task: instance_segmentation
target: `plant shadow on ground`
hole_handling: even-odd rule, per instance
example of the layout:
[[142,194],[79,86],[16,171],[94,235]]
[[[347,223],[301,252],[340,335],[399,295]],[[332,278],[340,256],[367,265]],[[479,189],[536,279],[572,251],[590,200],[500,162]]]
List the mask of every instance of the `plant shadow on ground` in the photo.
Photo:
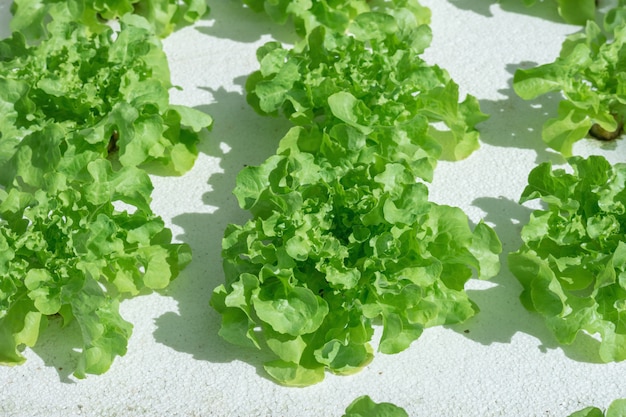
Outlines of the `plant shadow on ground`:
[[508,147],[533,150],[536,154],[536,163],[550,161],[556,164],[561,164],[566,161],[558,152],[551,150],[541,137],[543,124],[549,119],[557,116],[558,105],[562,98],[559,92],[548,93],[530,101],[524,100],[517,95],[513,88],[513,76],[517,69],[524,69],[536,66],[534,62],[522,62],[518,64],[507,64],[506,69],[511,75],[506,89],[497,90],[506,97],[500,100],[479,100],[482,111],[490,115],[490,118],[478,126],[481,131],[480,141],[498,147]]
[[538,1],[532,6],[525,6],[521,0],[474,0],[470,1],[466,0],[448,0],[451,5],[463,10],[468,10],[486,17],[494,16],[490,8],[497,4],[503,10],[509,12],[526,15],[539,18],[558,23],[565,23],[558,13],[557,4],[555,0],[548,0]]
[[[501,266],[500,273],[490,281],[497,285],[487,289],[467,291],[469,296],[479,307],[481,311],[476,316],[464,323],[449,327],[478,343],[488,345],[494,343],[509,343],[518,331],[536,337],[540,342],[539,349],[545,351],[552,349],[562,349],[566,356],[577,361],[599,363],[598,341],[582,332],[571,346],[560,345],[548,328],[539,314],[530,312],[524,308],[519,299],[522,288],[515,277],[508,269],[507,255],[520,247],[522,243],[521,236],[522,227],[528,223],[532,209],[520,204],[516,201],[502,197],[482,197],[473,201],[473,205],[486,212],[484,220],[492,226],[502,242],[503,250],[500,256]],[[555,116],[559,102],[562,98],[558,92],[543,95],[532,101],[526,101],[518,97],[513,89],[511,77],[508,89],[498,91],[506,97],[502,100],[480,100],[481,109],[492,117],[483,123],[481,131],[481,141],[496,147],[508,147],[533,150],[536,154],[536,164],[548,161],[558,165],[566,161],[562,155],[549,149],[541,138],[542,127],[546,120]],[[516,69],[532,67],[534,63],[524,62],[519,64],[508,64],[507,71],[513,75]]]
[[40,333],[36,345],[30,349],[41,358],[46,366],[55,368],[61,382],[71,384],[76,383],[71,377],[78,363],[80,354],[78,349],[82,347],[83,342],[79,328],[75,321],[71,323],[66,327],[62,327],[62,319],[58,316],[53,316],[48,319],[47,329]]
[[[257,350],[230,345],[218,335],[222,317],[210,307],[209,302],[213,289],[224,282],[221,253],[221,242],[226,226],[231,223],[242,224],[250,217],[239,207],[233,193],[236,176],[246,165],[258,165],[275,152],[279,140],[291,126],[286,120],[258,115],[246,104],[244,94],[222,90],[212,90],[204,88],[212,93],[215,103],[197,108],[214,117],[214,126],[209,139],[202,145],[201,152],[220,159],[219,164],[221,172],[211,175],[208,181],[211,190],[201,196],[203,204],[216,208],[212,213],[184,213],[173,218],[173,223],[184,229],[184,234],[176,237],[191,246],[195,259],[163,293],[172,297],[178,302],[178,313],[168,312],[156,319],[157,328],[154,334],[155,340],[178,351],[192,354],[194,358],[214,362],[228,362],[240,360],[255,366],[260,373],[265,355]],[[245,76],[235,82],[241,84],[245,82]]]
[[[275,40],[286,43],[293,44],[296,39],[296,35],[289,22],[282,25],[276,23],[265,13],[253,11],[240,0],[222,0],[220,1],[211,2],[210,6],[211,10],[204,19],[213,21],[212,26],[198,26],[197,30],[202,33],[212,37],[223,39],[228,39],[241,42],[253,42],[259,40],[264,35],[269,34]],[[237,21],[237,25],[232,23]]]

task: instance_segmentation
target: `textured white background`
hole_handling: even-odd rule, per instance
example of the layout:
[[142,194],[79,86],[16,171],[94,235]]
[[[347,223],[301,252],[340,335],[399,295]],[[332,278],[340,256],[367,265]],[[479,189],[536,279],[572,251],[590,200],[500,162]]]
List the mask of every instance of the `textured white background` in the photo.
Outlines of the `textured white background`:
[[[77,335],[51,325],[34,349],[26,349],[27,363],[16,368],[0,367],[0,416],[243,416],[339,417],[354,398],[368,393],[376,402],[387,401],[404,407],[411,417],[563,416],[590,404],[606,407],[613,399],[626,397],[626,364],[599,364],[593,353],[593,338],[581,337],[574,346],[560,347],[537,316],[526,312],[517,300],[521,288],[507,269],[504,254],[502,272],[490,282],[470,282],[469,293],[483,311],[463,325],[428,329],[407,351],[394,355],[378,355],[364,371],[348,378],[328,375],[321,384],[301,389],[280,387],[263,376],[263,354],[229,345],[218,338],[219,316],[207,305],[212,289],[222,282],[220,241],[227,222],[244,222],[247,214],[238,208],[231,194],[237,172],[246,164],[258,164],[271,154],[289,124],[281,119],[259,117],[247,106],[242,86],[247,75],[257,68],[255,50],[271,38],[288,43],[295,38],[288,27],[278,27],[265,17],[243,8],[237,0],[211,0],[212,13],[194,26],[176,32],[164,41],[174,81],[183,91],[172,91],[172,101],[205,110],[215,118],[215,127],[201,145],[195,169],[180,178],[155,178],[154,208],[173,229],[177,240],[191,244],[195,260],[166,291],[123,302],[122,315],[136,326],[125,356],[117,359],[108,373],[78,381],[68,372],[73,360],[69,353]],[[556,112],[557,96],[525,102],[515,96],[510,84],[514,69],[549,62],[556,57],[564,37],[578,29],[561,23],[550,2],[526,10],[519,0],[505,0],[497,6],[494,0],[421,0],[432,9],[434,41],[424,58],[447,69],[465,93],[474,94],[491,118],[480,125],[482,148],[465,161],[439,164],[430,190],[433,201],[462,207],[474,222],[484,218],[500,234],[505,254],[520,246],[519,229],[528,219],[531,209],[516,204],[529,172],[536,164],[549,160],[562,165],[562,158],[545,147],[540,138],[541,123]],[[575,146],[577,155],[604,154],[613,163],[626,160],[626,140],[605,148],[589,140]],[[8,36],[9,0],[0,0],[0,37]]]

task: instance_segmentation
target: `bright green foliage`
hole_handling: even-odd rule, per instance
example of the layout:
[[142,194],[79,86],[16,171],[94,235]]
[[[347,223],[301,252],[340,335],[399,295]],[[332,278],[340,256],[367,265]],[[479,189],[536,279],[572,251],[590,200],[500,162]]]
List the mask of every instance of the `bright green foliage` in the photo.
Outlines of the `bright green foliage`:
[[[197,155],[196,144],[199,140],[198,130],[211,125],[211,118],[203,113],[193,109],[169,104],[170,77],[166,57],[159,42],[143,18],[131,15],[121,18],[121,30],[117,33],[110,29],[98,35],[90,34],[84,26],[74,22],[54,21],[48,25],[50,37],[35,46],[28,46],[20,33],[15,32],[12,37],[0,42],[0,128],[0,163],[10,157],[13,146],[28,134],[54,124],[63,128],[67,141],[68,151],[77,154],[92,153],[104,158],[119,148],[118,159],[123,166],[136,166],[154,162],[177,174],[183,173],[190,169]],[[5,182],[6,171],[0,174],[0,183]]]
[[619,399],[612,402],[604,414],[602,410],[596,407],[588,407],[586,408],[571,414],[569,417],[622,417],[626,416],[626,399]]
[[241,0],[252,9],[259,12],[264,11],[275,21],[282,24],[291,19],[295,26],[297,33],[304,37],[318,26],[323,26],[336,33],[344,33],[350,24],[358,15],[368,12],[375,12],[392,13],[396,10],[403,9],[409,11],[420,24],[430,24],[430,9],[419,4],[418,0],[378,0],[374,1],[362,0],[335,0],[331,1],[323,0]]
[[[414,182],[421,169],[417,161],[425,152],[407,136],[391,137],[369,134],[347,123],[338,123],[327,131],[294,127],[282,141],[277,154],[258,167],[248,167],[239,174],[235,193],[242,207],[253,212],[254,218],[242,226],[230,225],[225,232],[223,252],[226,283],[215,290],[211,303],[222,316],[220,335],[230,342],[270,350],[277,359],[265,364],[267,372],[281,384],[300,386],[320,382],[326,368],[341,375],[358,371],[373,358],[371,341],[374,320],[382,319],[383,333],[378,350],[384,353],[395,353],[406,349],[428,326],[461,322],[474,315],[477,309],[462,289],[475,270],[482,279],[497,274],[500,243],[492,229],[480,222],[472,232],[464,213],[459,209],[428,202],[426,185]],[[419,137],[427,131],[427,121],[422,118],[411,137]]]
[[543,127],[542,138],[549,146],[567,156],[571,156],[573,143],[585,137],[594,125],[618,136],[622,130],[626,117],[626,9],[615,9],[608,14],[605,23],[605,29],[611,36],[607,41],[607,34],[593,21],[587,22],[584,32],[570,35],[564,43],[560,55],[554,62],[526,70],[517,70],[514,77],[514,89],[519,96],[525,99],[531,99],[549,92],[558,91],[565,97],[559,104],[558,117],[548,120]]
[[419,24],[412,12],[406,9],[396,9],[392,15],[375,12],[363,13],[354,18],[350,26],[350,36],[332,31],[323,26],[316,27],[293,49],[287,50],[275,42],[268,43],[258,50],[260,70],[252,74],[247,81],[248,101],[258,111],[265,114],[283,114],[297,125],[306,125],[314,123],[323,128],[344,122],[364,132],[383,129],[404,131],[421,114],[434,122],[442,122],[448,128],[440,132],[431,126],[430,134],[438,140],[429,145],[433,157],[454,160],[465,158],[479,147],[475,125],[486,119],[474,97],[469,96],[460,104],[458,87],[444,69],[426,64],[420,55],[430,43],[431,33],[429,26]]
[[391,403],[374,403],[369,396],[365,395],[358,398],[351,403],[346,410],[346,413],[341,417],[409,417],[405,410]]
[[[64,324],[75,322],[82,336],[79,359],[75,372],[76,377],[106,372],[117,355],[124,355],[132,327],[118,312],[119,300],[146,290],[164,288],[190,260],[190,248],[183,244],[172,244],[171,232],[150,208],[152,185],[149,177],[139,166],[153,165],[179,175],[191,168],[195,159],[199,130],[211,125],[211,118],[203,113],[183,106],[170,105],[168,91],[171,87],[167,62],[159,40],[143,17],[125,14],[120,20],[121,30],[106,29],[95,35],[79,22],[64,20],[62,15],[48,24],[47,37],[32,46],[19,31],[0,44],[0,364],[11,365],[22,363],[25,359],[20,353],[24,346],[33,346],[50,316],[60,315]],[[71,3],[55,3],[54,10],[61,11]]]
[[[18,364],[24,360],[18,349],[22,343],[31,346],[37,341],[39,329],[51,315],[60,314],[66,324],[75,319],[80,329],[84,344],[75,375],[82,378],[86,373],[101,373],[107,370],[115,356],[124,354],[132,326],[119,316],[118,305],[120,296],[136,294],[143,289],[163,289],[191,258],[187,245],[171,244],[171,233],[149,208],[149,201],[152,185],[146,173],[134,167],[126,167],[114,172],[109,161],[85,153],[76,155],[70,151],[63,130],[57,126],[51,125],[26,137],[17,144],[15,153],[5,166],[12,180],[0,193],[0,337],[0,364]],[[112,204],[118,200],[133,210],[119,212]]]
[[610,165],[603,157],[593,156],[587,159],[574,157],[569,160],[574,172],[568,173],[561,169],[552,171],[549,163],[540,164],[529,174],[529,184],[522,194],[521,203],[538,198],[547,204],[547,209],[535,211],[522,231],[523,246],[517,251],[509,255],[509,267],[523,286],[522,301],[525,307],[544,316],[546,323],[561,343],[571,344],[580,331],[600,335],[601,339],[599,355],[603,361],[620,361],[626,359],[626,164]]
[[[585,25],[587,21],[595,19],[596,11],[596,0],[556,0],[558,7],[558,12],[565,21],[572,24],[581,25]],[[538,0],[523,0],[524,4],[528,6],[535,4]]]
[[160,37],[166,37],[177,27],[194,22],[207,13],[208,9],[205,0],[71,0],[61,2],[57,0],[13,0],[11,11],[14,14],[10,24],[12,31],[21,33],[28,39],[38,39],[46,37],[46,23],[49,19],[80,23],[93,33],[99,33],[108,29],[107,20],[118,19],[127,14],[136,14],[145,18],[154,32]]

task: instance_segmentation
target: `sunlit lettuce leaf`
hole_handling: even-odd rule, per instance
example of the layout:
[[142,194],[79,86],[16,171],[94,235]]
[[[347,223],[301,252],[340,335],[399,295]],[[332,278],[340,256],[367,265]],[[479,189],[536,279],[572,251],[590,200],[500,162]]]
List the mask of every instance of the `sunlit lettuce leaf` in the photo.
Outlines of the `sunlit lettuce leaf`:
[[527,308],[544,316],[546,323],[561,343],[568,344],[573,342],[579,332],[600,335],[599,355],[603,361],[620,361],[626,358],[626,164],[610,165],[603,157],[593,156],[586,159],[575,157],[569,159],[573,172],[569,173],[562,169],[552,170],[550,163],[543,163],[530,172],[528,185],[521,196],[521,202],[539,199],[548,205],[546,209],[534,211],[528,223],[522,229],[523,246],[517,251],[509,254],[509,266],[524,288],[520,299]]

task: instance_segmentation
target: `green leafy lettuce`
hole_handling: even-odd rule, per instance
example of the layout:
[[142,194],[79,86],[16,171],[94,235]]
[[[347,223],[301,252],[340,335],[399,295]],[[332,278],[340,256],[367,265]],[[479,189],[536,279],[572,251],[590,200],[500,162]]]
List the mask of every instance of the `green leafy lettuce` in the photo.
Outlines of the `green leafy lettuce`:
[[393,404],[385,402],[381,403],[374,403],[369,396],[365,395],[357,398],[347,407],[345,414],[341,417],[409,417],[405,410]]
[[534,211],[528,223],[522,230],[523,245],[519,250],[509,255],[509,267],[523,286],[521,300],[526,309],[540,313],[560,343],[571,344],[579,332],[600,336],[599,355],[603,361],[620,361],[626,358],[626,164],[620,163],[612,166],[601,156],[592,156],[587,159],[575,156],[569,160],[573,173],[560,169],[552,170],[550,163],[543,163],[531,171],[528,184],[521,197],[521,203],[538,198],[546,204],[547,208]]
[[[124,354],[132,326],[121,317],[118,310],[119,297],[138,294],[142,289],[163,289],[190,260],[190,249],[185,245],[171,243],[171,233],[149,207],[149,195],[153,187],[146,173],[134,167],[125,167],[114,171],[109,160],[91,157],[88,153],[76,155],[69,151],[63,129],[52,125],[32,133],[20,141],[13,156],[4,166],[12,180],[0,193],[0,347],[0,364],[20,364],[24,359],[19,350],[22,345],[33,346],[49,316],[60,315],[65,325],[74,320],[80,329],[83,344],[75,375],[83,378],[86,372],[98,374],[107,370],[115,356]],[[125,203],[128,209],[121,211],[115,208],[115,202]]]
[[[395,138],[368,134],[347,123],[338,123],[329,132],[295,126],[281,142],[278,153],[259,166],[246,168],[238,175],[235,193],[242,208],[250,210],[255,217],[242,226],[229,224],[222,242],[226,282],[215,289],[211,303],[222,316],[221,336],[232,343],[264,349],[276,357],[264,366],[269,375],[281,384],[300,386],[320,382],[326,368],[338,374],[349,374],[359,370],[372,360],[373,352],[370,342],[375,321],[382,320],[383,332],[378,349],[385,354],[405,350],[428,326],[461,322],[474,315],[477,309],[464,292],[464,285],[476,269],[481,279],[497,274],[500,243],[493,230],[481,222],[471,231],[466,215],[459,209],[428,202],[426,185],[415,181],[420,169],[415,160],[424,151],[406,135]],[[427,122],[423,117],[419,126],[411,138],[426,134]]]
[[619,399],[612,402],[607,409],[605,414],[600,408],[594,407],[588,407],[573,413],[568,417],[621,417],[626,415],[626,399]]
[[[10,156],[12,147],[26,135],[52,124],[63,128],[68,139],[69,151],[77,154],[90,152],[104,157],[115,154],[122,166],[159,165],[174,173],[182,174],[191,168],[197,155],[196,145],[199,140],[198,131],[211,125],[211,118],[200,111],[169,103],[170,76],[166,57],[159,42],[143,18],[127,14],[121,20],[121,29],[115,32],[110,28],[98,35],[92,34],[78,22],[52,21],[48,26],[51,35],[35,46],[29,46],[22,35],[15,31],[11,37],[0,42],[0,132],[0,164]],[[0,182],[5,173],[1,172]]]
[[61,2],[57,0],[13,0],[11,11],[13,15],[10,25],[12,31],[24,34],[27,39],[38,39],[46,37],[46,25],[49,20],[60,20],[79,23],[95,34],[107,30],[107,21],[120,18],[128,14],[136,14],[145,18],[156,35],[160,37],[166,37],[177,27],[195,22],[209,11],[205,0],[72,0]]
[[543,125],[542,138],[549,146],[566,156],[571,156],[573,143],[585,137],[589,133],[601,139],[613,139],[621,135],[626,117],[626,9],[618,8],[610,12],[605,20],[605,32],[593,21],[588,21],[584,31],[568,36],[564,43],[559,57],[553,62],[525,70],[520,69],[515,72],[513,87],[519,96],[528,100],[547,93],[557,91],[561,92],[564,98],[559,104],[557,117],[549,120]]
[[253,74],[247,80],[248,101],[258,111],[264,114],[283,114],[297,125],[316,124],[322,128],[345,122],[363,131],[401,129],[419,115],[426,116],[431,122],[441,122],[447,128],[439,130],[431,126],[430,133],[436,140],[433,151],[434,157],[455,160],[465,158],[479,147],[475,125],[486,119],[475,97],[469,95],[460,104],[458,87],[445,70],[426,64],[420,55],[431,42],[431,32],[429,27],[418,22],[410,10],[400,7],[391,14],[372,12],[363,13],[354,18],[349,27],[350,35],[335,32],[319,25],[309,33],[304,40],[290,50],[284,49],[279,43],[271,42],[260,48],[257,54],[261,69]]

